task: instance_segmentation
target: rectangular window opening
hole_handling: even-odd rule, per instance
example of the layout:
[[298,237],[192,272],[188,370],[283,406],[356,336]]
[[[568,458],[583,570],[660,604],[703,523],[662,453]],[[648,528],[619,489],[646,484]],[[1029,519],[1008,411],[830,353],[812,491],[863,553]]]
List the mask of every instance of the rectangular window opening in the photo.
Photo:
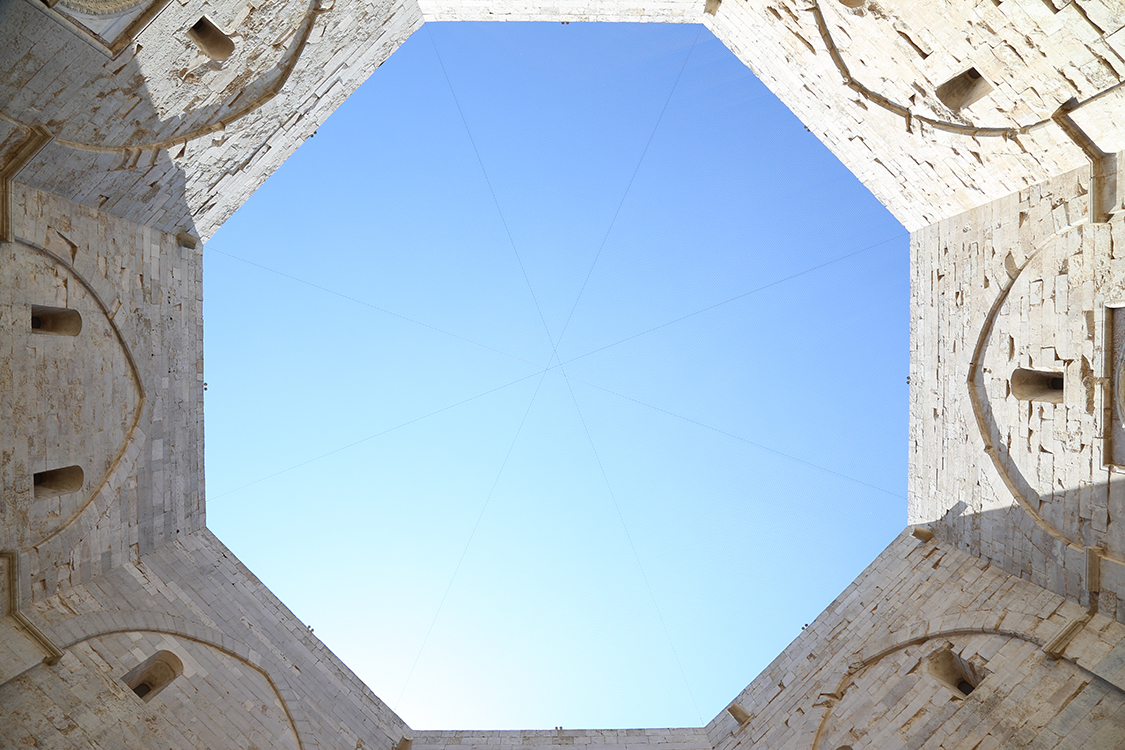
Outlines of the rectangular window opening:
[[955,112],[968,107],[991,92],[992,87],[976,68],[972,67],[937,87],[936,93],[940,101],[951,110]]
[[82,317],[76,310],[43,306],[32,305],[31,309],[30,326],[33,333],[69,336],[76,336],[80,333],[82,326]]
[[1054,371],[1041,371],[1020,368],[1014,371],[1010,380],[1011,392],[1018,400],[1047,402],[1059,404],[1063,403],[1065,379],[1064,374]]
[[71,466],[35,473],[33,477],[33,494],[36,499],[45,499],[78,491],[82,488],[84,480],[84,474],[81,466],[73,465]]
[[198,45],[202,52],[213,60],[221,62],[229,58],[234,50],[233,40],[204,15],[187,32],[188,37]]

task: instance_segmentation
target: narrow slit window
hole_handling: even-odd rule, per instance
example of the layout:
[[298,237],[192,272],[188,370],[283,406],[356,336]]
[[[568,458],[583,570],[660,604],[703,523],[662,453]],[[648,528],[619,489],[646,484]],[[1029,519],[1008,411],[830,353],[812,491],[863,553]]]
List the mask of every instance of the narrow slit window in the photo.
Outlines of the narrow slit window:
[[74,465],[66,467],[35,473],[33,477],[33,491],[35,499],[45,499],[78,491],[82,488],[84,480],[84,473],[80,466]]
[[732,703],[726,709],[731,716],[741,725],[745,724],[750,721],[751,715],[742,706],[737,703]]
[[183,664],[180,658],[170,651],[161,650],[151,656],[122,677],[122,681],[143,701],[148,702],[166,687],[183,672]]
[[33,333],[69,336],[76,336],[80,333],[82,326],[81,316],[76,310],[43,306],[32,305],[31,310],[30,325]]
[[219,62],[224,61],[230,57],[234,50],[234,44],[231,38],[204,16],[199,19],[188,31],[188,35],[208,57]]
[[1013,373],[1010,381],[1012,394],[1020,401],[1037,401],[1055,403],[1063,403],[1065,377],[1062,373],[1050,371],[1041,371],[1025,369],[1017,369]]
[[939,99],[950,109],[955,112],[967,107],[985,96],[993,89],[989,83],[974,66],[937,87],[936,93]]
[[966,698],[979,686],[985,675],[981,668],[966,661],[953,651],[953,645],[947,642],[943,647],[933,652],[926,659],[926,668],[930,675],[952,693],[955,700],[962,700]]

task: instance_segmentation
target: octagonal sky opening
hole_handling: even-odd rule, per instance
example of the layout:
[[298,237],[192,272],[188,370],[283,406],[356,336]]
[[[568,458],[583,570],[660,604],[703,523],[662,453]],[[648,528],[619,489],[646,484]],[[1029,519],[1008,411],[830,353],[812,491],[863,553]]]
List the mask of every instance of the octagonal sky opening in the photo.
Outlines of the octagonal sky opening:
[[205,248],[208,518],[217,535],[385,701],[416,729],[691,726],[708,722],[871,561],[905,524],[908,316],[907,237],[900,225],[717,39],[694,24],[428,24],[413,35],[225,225]]

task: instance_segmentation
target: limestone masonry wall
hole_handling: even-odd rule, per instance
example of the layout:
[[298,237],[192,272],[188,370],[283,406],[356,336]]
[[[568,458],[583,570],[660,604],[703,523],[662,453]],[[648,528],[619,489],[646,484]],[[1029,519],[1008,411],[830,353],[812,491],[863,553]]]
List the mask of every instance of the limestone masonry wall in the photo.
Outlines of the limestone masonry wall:
[[[410,730],[208,531],[203,529],[33,607],[30,612],[45,634],[66,649],[63,659],[54,668],[33,662],[0,688],[0,736],[24,746],[55,747],[251,747],[394,747]],[[142,701],[120,678],[156,650],[172,650],[184,663],[183,673],[149,702]]]
[[[887,548],[850,587],[732,702],[743,713],[723,712],[706,726],[715,750],[756,747],[779,748],[1045,748],[1118,747],[1125,741],[1125,694],[1121,691],[1124,626],[1100,615],[1093,618],[1056,659],[1045,655],[1043,648],[1069,624],[1084,618],[1083,608],[941,542],[921,543],[904,533]],[[958,670],[953,677],[942,668]]]
[[422,750],[532,750],[569,746],[586,750],[710,750],[711,746],[704,728],[657,728],[653,729],[578,729],[507,731],[462,731],[452,730],[415,732],[411,749]]
[[[1089,603],[1088,591],[1098,591],[1101,612],[1123,619],[1125,612],[1117,603],[1125,594],[1125,527],[1114,521],[1125,515],[1125,491],[1111,455],[1112,424],[1121,423],[1121,412],[1113,407],[1113,374],[1118,364],[1112,354],[1109,305],[1125,300],[1125,269],[1120,258],[1124,225],[1119,217],[1107,223],[1089,223],[1089,172],[1082,169],[917,232],[912,240],[913,298],[911,389],[911,522],[940,521],[943,538],[1070,599]],[[1021,399],[1012,379],[1021,370],[1057,373],[1061,381],[1058,401]],[[1089,571],[1087,548],[1095,548],[1095,572]]]
[[[0,479],[4,489],[0,507],[0,545],[20,551],[22,599],[37,601],[154,550],[168,540],[203,528],[202,248],[182,247],[173,237],[17,184],[13,196],[14,242],[1,244],[0,321],[3,325],[2,356]],[[31,305],[74,308],[82,315],[82,331],[74,337],[34,333]],[[52,497],[37,497],[32,484],[33,473],[73,465],[80,465],[85,476],[79,491]]]
[[[302,0],[250,1],[210,4],[195,0],[170,4],[115,57],[79,42],[63,22],[52,22],[38,3],[15,0],[0,5],[0,48],[8,62],[0,70],[0,109],[7,128],[45,126],[55,138],[24,169],[30,184],[74,201],[174,234],[185,230],[206,239],[421,22],[419,11],[408,4],[354,0],[311,4]],[[185,32],[207,13],[235,39],[235,53],[220,65],[203,54]]]
[[[185,230],[205,239],[425,20],[669,21],[706,23],[808,125],[908,228],[916,229],[1085,164],[1088,156],[1052,118],[1064,103],[1075,100],[1074,120],[1106,153],[1125,149],[1117,125],[1125,94],[1117,88],[1125,71],[1123,14],[1097,2],[1025,0],[967,4],[950,1],[885,7],[873,0],[856,8],[831,0],[732,0],[710,3],[678,0],[631,5],[567,1],[546,6],[458,0],[411,2],[352,0],[242,0],[212,5],[195,0],[167,5],[114,56],[80,40],[68,20],[30,0],[9,0],[0,7],[0,46],[9,62],[0,73],[0,142],[43,126],[54,138],[26,167],[28,184],[172,234]],[[232,36],[235,53],[222,63],[209,59],[185,34],[205,10]],[[963,106],[942,102],[937,89],[972,68],[989,89],[982,98]]]
[[[81,747],[90,745],[151,747],[296,746],[396,747],[405,737],[420,749],[510,746],[534,749],[577,744],[593,749],[696,750],[745,746],[777,748],[836,747],[953,748],[1030,746],[1040,748],[1118,747],[1125,739],[1125,626],[1099,614],[1084,624],[1055,659],[1043,649],[1072,623],[1084,621],[1085,608],[937,541],[921,542],[904,533],[734,701],[742,720],[725,711],[702,729],[574,730],[523,732],[413,732],[337,661],[206,529],[30,608],[44,632],[65,648],[62,660],[54,668],[34,661],[0,687],[0,725],[14,746]],[[158,649],[174,652],[184,663],[183,673],[148,703],[127,688],[120,677]]]
[[[0,615],[0,748],[319,748],[425,750],[583,746],[592,750],[1076,749],[1125,747],[1125,526],[1125,190],[1125,87],[1125,10],[1098,0],[985,0],[887,4],[877,0],[563,0],[551,5],[470,0],[0,0]],[[424,20],[488,20],[702,22],[760,77],[913,232],[909,516],[913,524],[717,718],[700,728],[495,732],[414,730],[391,711],[213,536],[204,523],[201,244]]]

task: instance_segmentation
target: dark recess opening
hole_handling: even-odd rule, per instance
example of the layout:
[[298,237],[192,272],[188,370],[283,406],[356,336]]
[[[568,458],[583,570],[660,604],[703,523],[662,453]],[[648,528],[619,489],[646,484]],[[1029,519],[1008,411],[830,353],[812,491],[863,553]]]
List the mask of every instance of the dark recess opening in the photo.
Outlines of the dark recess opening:
[[936,92],[939,99],[950,109],[955,112],[967,107],[985,96],[992,90],[992,86],[983,77],[977,69],[973,67],[956,76],[945,83],[937,87]]
[[32,305],[30,323],[32,331],[36,333],[69,336],[76,336],[81,332],[82,324],[81,315],[75,310],[71,309]]
[[1012,395],[1022,401],[1038,401],[1056,403],[1063,403],[1065,376],[1061,373],[1050,371],[1039,371],[1020,368],[1013,372],[1010,382]]
[[213,60],[220,62],[228,59],[234,50],[234,44],[231,38],[204,16],[199,19],[188,31],[188,36],[200,47],[201,51]]
[[40,499],[48,498],[77,491],[82,488],[84,477],[81,467],[74,465],[66,467],[35,473],[33,477],[33,493],[35,498]]
[[151,700],[183,673],[183,665],[181,659],[172,652],[162,649],[131,670],[122,679],[138,698],[146,702]]

